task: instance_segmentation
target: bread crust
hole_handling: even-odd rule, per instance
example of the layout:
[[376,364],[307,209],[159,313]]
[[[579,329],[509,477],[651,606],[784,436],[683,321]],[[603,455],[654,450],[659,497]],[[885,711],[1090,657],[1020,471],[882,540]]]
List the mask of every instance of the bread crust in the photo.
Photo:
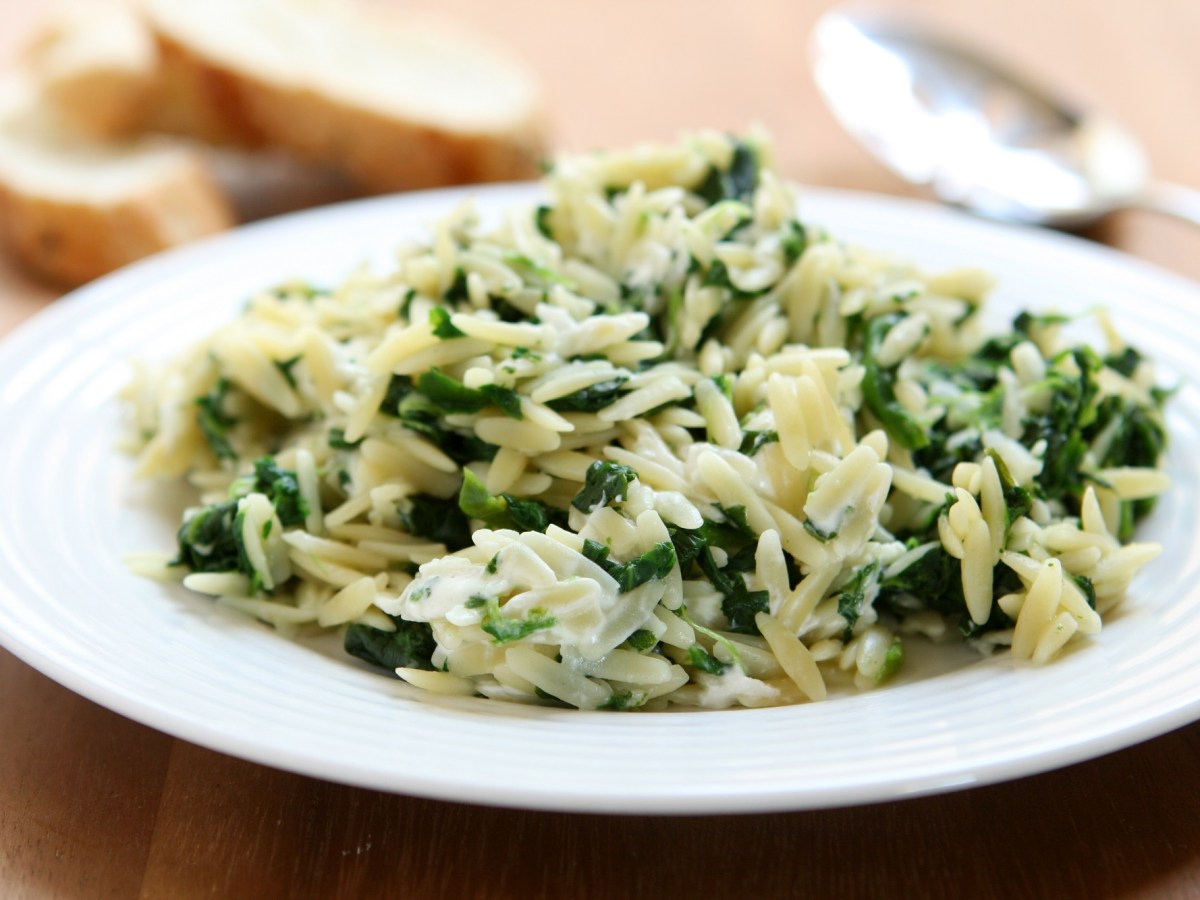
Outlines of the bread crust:
[[[354,193],[379,193],[481,182],[525,180],[536,176],[545,150],[543,106],[536,82],[517,61],[447,23],[409,15],[397,18],[378,9],[355,11],[332,0],[234,0],[205,21],[186,0],[137,0],[136,9],[115,5],[100,19],[95,12],[65,17],[52,24],[26,55],[34,81],[14,93],[28,95],[16,106],[0,96],[0,137],[12,142],[13,158],[0,139],[0,239],[26,268],[57,285],[75,286],[158,251],[235,225],[233,208],[202,153],[175,147],[179,157],[126,180],[118,192],[104,192],[104,154],[124,154],[129,135],[172,134],[218,146],[276,152],[339,174]],[[411,68],[400,67],[396,91],[378,89],[394,81],[361,77],[318,55],[304,56],[305,40],[333,32],[340,37],[345,58],[353,62],[361,51],[368,63],[394,62],[388,54],[413,54]],[[85,157],[96,148],[96,179],[72,154],[77,149]],[[60,136],[73,151],[58,159]],[[34,115],[10,116],[19,106]],[[279,30],[263,24],[274,16]],[[263,61],[277,51],[275,66]]]
[[80,199],[71,200],[32,193],[8,179],[0,177],[0,236],[18,261],[35,275],[63,287],[77,286],[158,251],[232,227],[235,221],[227,200],[204,167],[198,162],[182,162],[165,177],[150,182],[129,195],[103,203]]
[[283,147],[305,161],[337,167],[370,192],[385,192],[470,183],[521,180],[536,177],[545,151],[543,118],[539,108],[502,130],[451,129],[343,101],[318,89],[284,84],[208,56],[175,35],[154,26],[160,64],[160,93],[145,124],[150,129],[185,135],[218,144],[230,144],[253,149],[266,146]]

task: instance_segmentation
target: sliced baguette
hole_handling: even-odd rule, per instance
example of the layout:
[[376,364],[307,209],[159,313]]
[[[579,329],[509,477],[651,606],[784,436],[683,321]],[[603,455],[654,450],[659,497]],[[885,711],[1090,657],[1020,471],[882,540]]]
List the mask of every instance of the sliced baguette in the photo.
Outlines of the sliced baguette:
[[27,83],[13,81],[0,88],[0,238],[20,262],[42,278],[64,286],[78,285],[155,252],[232,226],[234,218],[226,198],[214,181],[203,157],[186,147],[154,139],[122,144],[103,144],[68,131],[36,102],[36,93]]
[[156,93],[158,81],[158,57],[154,39],[135,11],[128,4],[113,2],[62,5],[48,20],[25,52],[26,63],[39,84],[43,99],[76,129],[103,139],[127,134],[140,127],[148,105]]
[[157,40],[161,67],[159,100],[151,105],[149,126],[210,141],[285,148],[307,161],[336,166],[369,191],[387,191],[481,181],[522,179],[535,175],[542,148],[541,99],[537,82],[520,64],[478,39],[448,26],[321,0],[141,0],[141,8]]

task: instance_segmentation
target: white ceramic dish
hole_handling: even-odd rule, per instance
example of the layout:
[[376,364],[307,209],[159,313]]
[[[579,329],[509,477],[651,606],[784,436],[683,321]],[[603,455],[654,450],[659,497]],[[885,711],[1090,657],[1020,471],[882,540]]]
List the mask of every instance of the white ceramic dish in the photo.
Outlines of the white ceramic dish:
[[[993,318],[1003,321],[1019,308],[1074,310],[1106,305],[1129,340],[1160,359],[1165,380],[1182,382],[1170,408],[1172,490],[1142,532],[1166,550],[1136,581],[1131,601],[1089,642],[1045,669],[1016,665],[1005,654],[984,661],[960,650],[919,658],[899,682],[881,690],[806,707],[627,715],[525,707],[474,699],[433,700],[358,666],[335,649],[295,643],[184,590],[143,581],[126,572],[121,555],[147,549],[170,551],[180,499],[131,482],[131,462],[114,449],[121,417],[114,396],[129,375],[128,359],[166,354],[230,317],[249,292],[291,276],[333,281],[364,258],[385,261],[389,248],[462,198],[463,191],[417,194],[334,207],[263,223],[135,266],[82,290],[39,315],[0,345],[0,469],[6,480],[0,514],[0,643],[51,678],[115,711],[179,737],[247,759],[336,781],[444,799],[532,808],[635,813],[688,813],[813,808],[891,799],[1014,778],[1117,750],[1200,717],[1200,519],[1193,499],[1200,489],[1199,292],[1193,285],[1113,252],[1055,234],[998,227],[924,204],[814,190],[806,195],[804,217],[856,242],[896,251],[931,265],[980,264],[999,275]],[[528,185],[470,190],[485,211],[535,197]]]

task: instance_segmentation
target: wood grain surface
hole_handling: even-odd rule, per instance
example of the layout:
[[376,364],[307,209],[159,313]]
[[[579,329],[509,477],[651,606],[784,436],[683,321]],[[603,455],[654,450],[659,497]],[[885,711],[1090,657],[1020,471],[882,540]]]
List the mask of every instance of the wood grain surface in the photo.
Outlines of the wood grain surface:
[[[491,809],[377,793],[276,771],[194,746],[120,717],[59,686],[0,650],[0,898],[424,897],[1200,897],[1200,724],[1080,765],[1004,784],[900,802],[818,812],[724,817],[593,816]],[[520,51],[544,77],[558,147],[580,149],[672,136],[682,129],[707,126],[736,130],[757,122],[774,132],[782,169],[799,182],[915,194],[878,167],[841,132],[821,104],[808,73],[807,41],[825,0],[611,0],[605,3],[448,0],[428,6],[495,35]],[[885,5],[925,15],[1117,117],[1143,138],[1159,176],[1200,186],[1200,5],[1193,0],[901,0]],[[1200,280],[1200,232],[1141,213],[1121,213],[1089,236]],[[53,301],[56,295],[0,261],[0,335]],[[42,11],[39,4],[0,0],[0,56],[10,57]]]

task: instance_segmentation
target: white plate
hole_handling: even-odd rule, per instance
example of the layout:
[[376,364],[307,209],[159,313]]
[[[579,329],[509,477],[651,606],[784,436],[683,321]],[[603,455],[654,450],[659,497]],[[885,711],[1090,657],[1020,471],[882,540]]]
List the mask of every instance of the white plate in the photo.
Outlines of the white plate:
[[[998,227],[922,204],[813,190],[806,196],[805,217],[857,242],[894,250],[930,265],[980,264],[1001,277],[994,301],[1002,321],[1019,308],[1077,310],[1100,304],[1110,307],[1123,334],[1162,361],[1166,377],[1183,382],[1169,412],[1174,486],[1142,533],[1167,549],[1135,582],[1132,599],[1095,639],[1042,670],[1015,664],[1005,655],[984,660],[951,651],[941,674],[919,679],[921,666],[885,689],[810,706],[738,711],[623,714],[526,707],[474,699],[421,699],[399,682],[367,671],[340,653],[291,642],[194,594],[133,578],[120,561],[129,551],[171,550],[178,499],[161,500],[130,480],[131,462],[113,449],[121,416],[114,395],[127,379],[129,358],[165,354],[230,317],[251,291],[297,274],[323,283],[339,278],[363,258],[386,259],[388,248],[449,208],[463,192],[418,194],[333,207],[246,228],[128,269],[58,302],[0,345],[0,469],[6,481],[0,515],[0,642],[27,662],[70,688],[122,714],[198,744],[274,766],[351,784],[454,800],[535,808],[643,813],[800,809],[883,800],[991,782],[1045,770],[1125,747],[1200,717],[1200,531],[1194,498],[1200,487],[1199,294],[1193,285],[1113,252],[1058,235]],[[533,199],[528,185],[473,190],[484,210]]]

